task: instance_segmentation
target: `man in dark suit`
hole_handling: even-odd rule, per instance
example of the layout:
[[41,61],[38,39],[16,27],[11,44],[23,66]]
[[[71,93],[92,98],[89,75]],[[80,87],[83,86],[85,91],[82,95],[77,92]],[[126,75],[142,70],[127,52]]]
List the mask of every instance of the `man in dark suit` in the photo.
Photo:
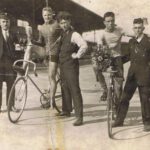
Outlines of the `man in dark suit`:
[[[0,110],[1,112],[2,100],[2,83],[5,82],[6,82],[7,87],[7,91],[6,106],[8,102],[8,98],[11,88],[16,77],[16,75],[14,71],[13,70],[12,66],[15,60],[15,44],[17,41],[17,37],[12,34],[10,30],[10,18],[8,14],[6,13],[1,13],[0,16],[0,50]],[[17,110],[13,107],[12,108],[13,110]]]
[[129,69],[127,78],[123,93],[121,99],[120,105],[117,114],[117,118],[114,123],[113,126],[115,127],[119,126],[123,126],[123,123],[127,113],[129,105],[129,101],[130,101],[137,87],[138,87],[140,98],[141,105],[142,117],[143,122],[145,131],[150,131],[150,43],[149,39],[146,34],[143,33],[144,29],[143,20],[140,18],[136,19],[134,19],[133,24],[133,29],[135,34],[135,38],[132,38],[129,42],[129,58],[131,62],[130,68]]

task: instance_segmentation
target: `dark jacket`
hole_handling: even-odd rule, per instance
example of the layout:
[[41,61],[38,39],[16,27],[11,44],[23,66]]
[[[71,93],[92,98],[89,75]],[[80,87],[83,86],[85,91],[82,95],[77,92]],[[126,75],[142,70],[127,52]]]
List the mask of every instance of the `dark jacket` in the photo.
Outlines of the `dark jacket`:
[[138,85],[143,86],[150,86],[150,42],[149,38],[145,35],[144,36],[140,42],[136,42],[138,41],[134,38],[129,41],[129,57],[131,64],[128,73],[128,78],[131,78],[132,80],[133,76],[136,80]]
[[[18,43],[18,40],[16,35],[10,31],[9,34],[9,38],[8,39],[7,46],[10,48],[7,48],[8,52],[8,56],[11,60],[15,60],[16,59],[15,48],[15,43]],[[2,33],[2,29],[0,27],[0,60],[3,55],[4,51],[4,47],[5,41]]]
[[71,54],[75,52],[76,54],[78,50],[79,49],[77,45],[73,43],[71,43],[71,41],[72,35],[74,31],[72,30],[71,29],[68,33],[64,33],[62,36],[60,43],[60,50],[59,55],[60,63],[64,63],[70,61],[76,61],[74,60],[78,61],[78,59],[73,60]]

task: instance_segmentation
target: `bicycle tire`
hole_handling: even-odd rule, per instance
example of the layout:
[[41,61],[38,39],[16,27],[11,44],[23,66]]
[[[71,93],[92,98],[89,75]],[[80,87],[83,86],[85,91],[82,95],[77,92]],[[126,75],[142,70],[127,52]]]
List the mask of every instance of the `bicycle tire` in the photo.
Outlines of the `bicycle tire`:
[[[20,77],[17,79],[16,80],[13,85],[10,92],[8,102],[8,117],[11,122],[14,123],[18,122],[18,121],[22,114],[24,110],[26,104],[27,96],[27,83],[24,77]],[[13,111],[12,108],[13,105],[12,102],[14,98],[14,107],[15,107],[17,111]]]
[[113,93],[112,88],[113,87],[109,87],[108,91],[107,102],[107,119],[108,133],[109,137],[112,138],[112,128],[113,114],[113,98],[112,91]]
[[62,110],[62,96],[61,85],[61,81],[59,78],[56,83],[57,83],[57,87],[55,97],[55,101],[52,102],[53,107],[58,111],[56,112],[60,113]]

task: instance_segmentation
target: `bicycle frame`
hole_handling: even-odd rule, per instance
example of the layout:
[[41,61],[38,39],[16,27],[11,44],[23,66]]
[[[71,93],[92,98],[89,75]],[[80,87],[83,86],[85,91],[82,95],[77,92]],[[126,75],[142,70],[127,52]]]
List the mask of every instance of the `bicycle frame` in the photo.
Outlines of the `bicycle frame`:
[[27,77],[32,83],[40,93],[40,94],[44,94],[43,93],[39,87],[38,86],[28,74]]
[[40,93],[40,94],[44,94],[43,93],[39,87],[38,86],[29,75],[29,66],[30,64],[33,65],[33,71],[35,76],[37,77],[38,76],[36,72],[36,64],[34,62],[21,59],[16,61],[15,61],[13,65],[14,66],[16,66],[18,63],[23,62],[27,62],[27,65],[24,77],[27,82],[27,80],[28,78]]

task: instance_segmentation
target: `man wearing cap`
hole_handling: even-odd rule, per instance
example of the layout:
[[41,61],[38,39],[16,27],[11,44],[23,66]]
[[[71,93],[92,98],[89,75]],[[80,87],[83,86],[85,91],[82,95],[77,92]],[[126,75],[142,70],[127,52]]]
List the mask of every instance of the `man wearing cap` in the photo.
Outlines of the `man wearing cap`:
[[149,39],[147,35],[143,33],[144,29],[144,26],[142,18],[138,18],[133,20],[133,28],[135,35],[135,37],[130,40],[129,43],[129,57],[131,64],[129,69],[127,78],[123,93],[122,94],[120,103],[119,108],[117,114],[117,118],[113,124],[113,127],[123,126],[124,120],[126,116],[128,109],[129,105],[129,101],[130,101],[137,87],[138,87],[141,105],[142,117],[143,122],[145,131],[150,131],[150,43]]
[[[17,37],[10,32],[10,16],[6,13],[1,13],[0,16],[0,111],[1,113],[2,99],[2,83],[5,82],[6,82],[7,87],[7,91],[6,106],[8,102],[8,97],[12,86],[16,76],[15,72],[14,72],[12,67],[13,63],[15,60],[15,47],[14,43],[17,43]],[[15,111],[16,109],[13,107],[11,108]]]
[[83,102],[80,88],[79,83],[79,63],[78,59],[82,57],[85,53],[87,49],[87,45],[85,41],[83,39],[80,34],[73,30],[72,26],[71,25],[71,16],[72,15],[67,12],[60,12],[57,17],[58,22],[60,26],[60,27],[63,31],[62,37],[60,43],[59,61],[60,63],[60,73],[62,81],[62,85],[63,103],[63,112],[59,115],[64,116],[70,116],[70,112],[72,111],[72,100],[73,100],[75,112],[76,120],[73,125],[76,126],[82,125],[83,121]]

